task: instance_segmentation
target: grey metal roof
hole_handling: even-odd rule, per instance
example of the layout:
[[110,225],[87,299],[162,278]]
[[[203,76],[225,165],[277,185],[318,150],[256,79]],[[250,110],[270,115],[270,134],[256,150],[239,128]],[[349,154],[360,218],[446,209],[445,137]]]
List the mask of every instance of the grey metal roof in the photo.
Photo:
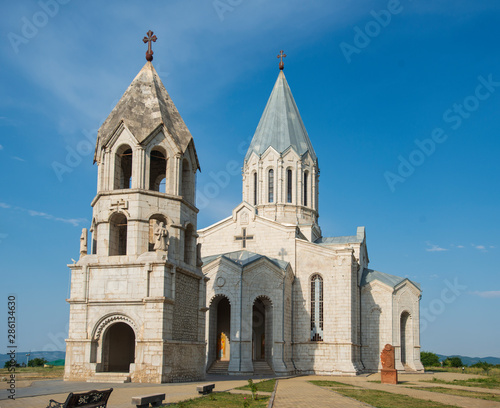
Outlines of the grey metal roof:
[[361,287],[375,280],[377,280],[388,285],[389,286],[394,288],[401,283],[406,280],[410,282],[420,289],[420,284],[417,283],[407,278],[400,277],[377,271],[370,269],[364,268],[363,273],[361,280]]
[[151,62],[147,62],[129,86],[117,104],[99,129],[97,139],[96,154],[102,145],[106,144],[122,121],[132,133],[139,143],[143,142],[150,134],[163,124],[183,153],[193,138]]
[[202,259],[203,263],[207,264],[221,257],[226,259],[240,266],[244,267],[254,262],[263,258],[268,260],[273,263],[281,269],[286,270],[288,262],[273,258],[268,257],[263,255],[244,250],[237,251],[221,254],[204,257]]
[[362,243],[364,239],[356,235],[354,236],[350,236],[328,237],[322,237],[317,239],[314,243],[321,245],[336,244],[360,243]]
[[244,160],[249,158],[252,152],[261,155],[271,146],[280,153],[284,153],[287,149],[292,148],[300,155],[304,155],[308,151],[314,161],[316,160],[316,155],[309,138],[283,71],[280,72],[250,145]]

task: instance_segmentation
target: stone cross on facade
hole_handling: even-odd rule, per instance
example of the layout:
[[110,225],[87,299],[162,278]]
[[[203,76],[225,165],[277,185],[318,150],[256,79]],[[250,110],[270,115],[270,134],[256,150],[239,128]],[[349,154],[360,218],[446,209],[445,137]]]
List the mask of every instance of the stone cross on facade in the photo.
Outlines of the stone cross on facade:
[[287,56],[284,52],[285,51],[281,50],[279,56],[278,54],[277,58],[280,58],[279,69],[282,70],[284,69],[284,65],[283,58]]
[[242,228],[242,235],[240,236],[236,236],[235,239],[237,241],[242,241],[242,248],[246,248],[246,244],[247,240],[251,240],[255,237],[252,235],[247,235],[246,232],[246,228]]
[[148,49],[146,53],[146,60],[151,62],[153,59],[153,53],[151,45],[151,42],[156,42],[157,38],[154,34],[153,31],[149,30],[147,33],[147,36],[144,37],[143,40],[144,43],[148,43]]
[[121,210],[128,209],[128,202],[124,200],[118,200],[111,203],[110,206],[111,211],[117,211]]
[[281,256],[281,260],[284,261],[284,256],[288,254],[286,250],[283,248],[281,248],[280,252],[277,254]]

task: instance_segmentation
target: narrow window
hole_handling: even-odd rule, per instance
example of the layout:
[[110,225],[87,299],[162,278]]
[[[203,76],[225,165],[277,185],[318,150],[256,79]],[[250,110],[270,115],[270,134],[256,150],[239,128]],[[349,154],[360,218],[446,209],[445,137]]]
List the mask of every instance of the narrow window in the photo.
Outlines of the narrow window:
[[310,172],[306,171],[304,173],[304,206],[307,206],[308,204],[308,179],[309,173]]
[[254,205],[257,205],[257,174],[255,171],[253,174],[253,196]]
[[159,148],[155,148],[155,150],[152,150],[150,154],[150,175],[149,190],[156,191],[165,193],[166,170],[167,162],[165,155]]
[[120,255],[126,255],[127,251],[127,218],[122,214],[117,213],[112,216],[110,222],[109,250],[109,256]]
[[316,274],[311,279],[311,341],[323,341],[323,280],[321,276]]
[[274,201],[274,170],[272,169],[270,169],[268,173],[268,202],[271,203]]
[[132,173],[133,153],[130,147],[126,145],[123,145],[117,150],[115,160],[114,189],[127,189],[131,188],[132,182]]
[[293,170],[289,169],[287,171],[287,203],[292,203],[292,171]]

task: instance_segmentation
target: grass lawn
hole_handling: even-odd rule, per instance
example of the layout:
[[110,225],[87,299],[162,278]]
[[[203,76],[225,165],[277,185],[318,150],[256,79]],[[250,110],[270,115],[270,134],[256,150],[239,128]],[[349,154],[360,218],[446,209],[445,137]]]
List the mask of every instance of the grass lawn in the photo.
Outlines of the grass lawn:
[[[405,395],[389,393],[384,391],[364,389],[359,387],[353,386],[332,381],[309,381],[314,384],[321,386],[332,387],[332,391],[336,392],[340,394],[366,403],[378,408],[456,408],[456,406],[438,403],[433,401],[409,397]],[[339,385],[343,385],[345,387],[340,387]]]
[[[26,380],[38,380],[49,379],[62,378],[64,373],[64,366],[58,366],[56,367],[17,367],[15,371],[16,379],[17,381]],[[9,372],[8,369],[0,369],[0,378],[5,377],[8,379],[13,372]]]
[[240,408],[245,406],[244,404],[246,400],[249,408],[267,408],[269,397],[267,396],[259,396],[257,400],[252,400],[251,395],[233,394],[225,392],[218,393],[214,393],[198,398],[188,400],[161,407],[168,408]]
[[464,390],[453,389],[442,387],[407,387],[409,388],[421,390],[426,391],[436,392],[453,395],[466,397],[475,398],[500,402],[500,395],[493,394],[489,394],[484,392],[468,391]]
[[487,388],[492,389],[500,389],[500,379],[492,376],[477,378],[472,378],[465,380],[458,380],[456,379],[452,381],[447,381],[435,378],[434,376],[433,380],[423,381],[422,382],[436,383],[441,384],[447,384],[464,386],[475,387]]
[[[257,392],[261,391],[264,392],[273,392],[274,390],[275,385],[276,381],[275,379],[270,379],[272,380],[259,381],[261,382],[255,383],[255,384],[257,388]],[[247,385],[245,386],[239,387],[236,389],[245,390],[249,390],[250,392],[250,387],[251,386]]]

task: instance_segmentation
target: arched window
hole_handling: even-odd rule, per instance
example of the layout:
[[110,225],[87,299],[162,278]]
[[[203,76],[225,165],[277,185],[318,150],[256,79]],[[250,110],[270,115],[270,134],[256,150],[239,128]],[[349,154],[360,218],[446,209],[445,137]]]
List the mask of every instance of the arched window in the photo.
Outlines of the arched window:
[[311,341],[323,341],[323,280],[321,276],[316,274],[311,277]]
[[274,170],[272,169],[271,168],[268,172],[268,201],[269,203],[273,203],[274,199]]
[[116,151],[115,160],[114,185],[114,189],[127,189],[131,188],[132,182],[132,173],[133,153],[131,148],[127,145],[123,145]]
[[289,169],[287,171],[287,203],[292,203],[292,171],[293,170]]
[[184,262],[187,264],[192,264],[193,259],[194,247],[194,237],[193,235],[194,231],[193,227],[190,223],[185,230],[184,245]]
[[304,201],[304,206],[307,206],[308,204],[308,185],[309,173],[310,172],[306,171],[304,173],[304,183],[303,181],[304,189],[304,196],[303,203]]
[[257,205],[257,201],[258,195],[257,190],[258,192],[258,187],[257,172],[254,172],[253,175],[253,204],[256,205]]
[[186,158],[182,162],[182,167],[181,190],[181,194],[183,198],[190,202],[194,202],[194,192],[193,173],[189,162]]
[[90,231],[92,235],[92,239],[91,252],[94,256],[95,255],[97,254],[97,232],[98,226],[95,221],[95,218],[92,223],[92,225]]
[[117,213],[111,217],[110,222],[109,249],[109,256],[120,255],[126,255],[127,251],[127,219],[125,215]]
[[166,191],[165,187],[166,183],[166,171],[167,161],[164,152],[160,148],[156,148],[151,151],[150,156],[150,174],[149,189],[151,190],[165,193]]

